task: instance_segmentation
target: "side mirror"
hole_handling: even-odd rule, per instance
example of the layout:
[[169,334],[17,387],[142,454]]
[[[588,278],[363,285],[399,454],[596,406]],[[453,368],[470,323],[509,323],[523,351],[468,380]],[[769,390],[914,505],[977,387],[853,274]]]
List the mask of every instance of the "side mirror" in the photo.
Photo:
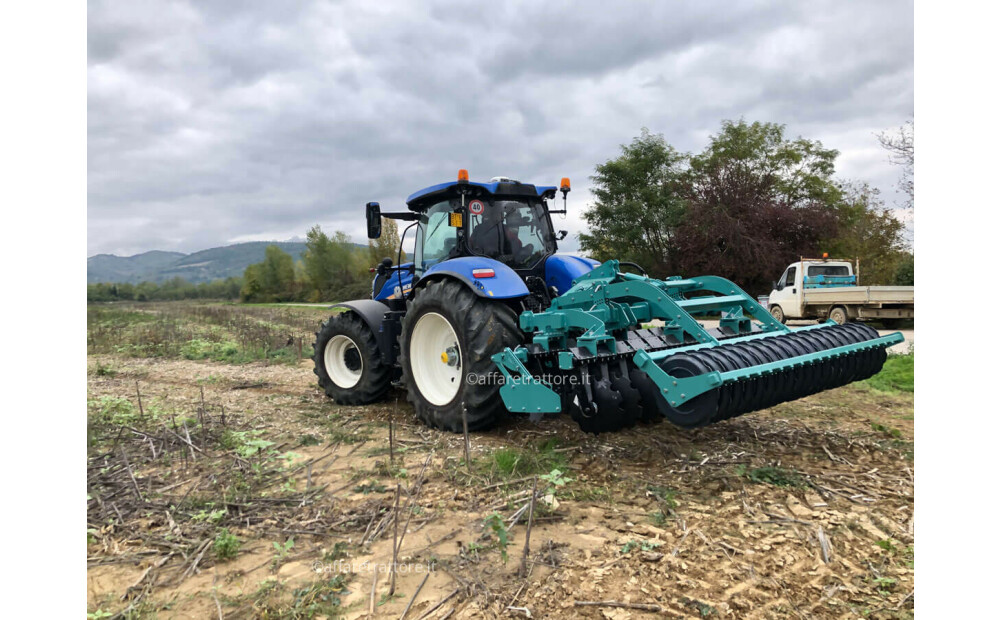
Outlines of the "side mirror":
[[368,202],[366,206],[367,234],[369,239],[378,239],[381,235],[381,219],[380,206],[378,202]]
[[559,230],[557,236],[557,240],[560,241],[564,239],[567,235],[569,231],[563,230]]
[[783,287],[776,281],[775,281],[771,284],[773,284],[773,290],[781,290]]

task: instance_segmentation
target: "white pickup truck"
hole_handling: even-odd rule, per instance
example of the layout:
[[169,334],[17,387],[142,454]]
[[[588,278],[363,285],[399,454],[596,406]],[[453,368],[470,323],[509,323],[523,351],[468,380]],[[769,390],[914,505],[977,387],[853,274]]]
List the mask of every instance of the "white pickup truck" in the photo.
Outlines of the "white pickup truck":
[[860,286],[851,261],[828,259],[803,259],[788,266],[768,297],[759,300],[775,318],[783,323],[787,319],[831,319],[840,324],[857,319],[878,319],[891,329],[903,321],[914,317],[914,286]]

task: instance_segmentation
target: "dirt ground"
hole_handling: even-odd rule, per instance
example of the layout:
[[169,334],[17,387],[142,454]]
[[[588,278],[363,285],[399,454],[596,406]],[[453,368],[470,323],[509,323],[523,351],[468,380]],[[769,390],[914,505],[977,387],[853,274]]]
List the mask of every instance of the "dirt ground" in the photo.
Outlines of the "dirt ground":
[[[664,423],[597,437],[583,433],[566,415],[536,423],[515,416],[496,431],[471,435],[472,464],[466,464],[463,437],[421,427],[398,389],[381,405],[341,408],[327,399],[315,384],[311,363],[235,365],[206,361],[90,355],[87,390],[90,403],[144,402],[140,418],[92,440],[88,464],[88,612],[96,616],[213,618],[363,616],[406,618],[580,617],[591,618],[907,618],[913,615],[913,397],[853,385],[689,432]],[[234,558],[216,554],[222,527],[242,542]],[[233,472],[245,475],[252,493],[236,494]],[[532,487],[537,484],[529,545],[524,555]],[[395,537],[399,541],[395,577],[390,575]],[[336,614],[316,613],[333,600]],[[253,439],[264,441],[252,455]]]

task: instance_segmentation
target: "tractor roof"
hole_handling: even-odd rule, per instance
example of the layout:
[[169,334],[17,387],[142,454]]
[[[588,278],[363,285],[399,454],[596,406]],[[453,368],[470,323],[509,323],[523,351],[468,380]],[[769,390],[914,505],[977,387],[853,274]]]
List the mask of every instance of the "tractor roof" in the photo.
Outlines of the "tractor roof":
[[469,189],[471,197],[487,195],[498,197],[535,197],[554,198],[557,187],[551,186],[538,186],[512,181],[502,181],[486,183],[452,181],[427,187],[412,194],[406,199],[407,206],[412,210],[419,211],[432,204],[458,195],[457,188],[464,187]]

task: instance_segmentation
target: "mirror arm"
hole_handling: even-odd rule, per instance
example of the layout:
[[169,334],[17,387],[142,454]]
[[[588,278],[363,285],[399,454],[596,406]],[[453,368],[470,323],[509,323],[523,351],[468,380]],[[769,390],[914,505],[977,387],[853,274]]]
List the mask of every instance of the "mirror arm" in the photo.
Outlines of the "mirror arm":
[[407,221],[416,221],[420,218],[420,213],[410,212],[386,212],[380,214],[383,218]]

